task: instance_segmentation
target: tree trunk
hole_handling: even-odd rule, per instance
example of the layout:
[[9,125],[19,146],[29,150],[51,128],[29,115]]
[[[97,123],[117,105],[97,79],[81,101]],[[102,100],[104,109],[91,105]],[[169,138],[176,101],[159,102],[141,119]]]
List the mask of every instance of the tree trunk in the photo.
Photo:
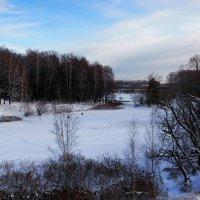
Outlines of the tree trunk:
[[181,171],[184,177],[184,181],[186,185],[188,182],[189,180],[190,182],[190,180],[186,171],[178,156],[173,152],[171,152],[172,157],[173,157],[177,164],[177,165]]

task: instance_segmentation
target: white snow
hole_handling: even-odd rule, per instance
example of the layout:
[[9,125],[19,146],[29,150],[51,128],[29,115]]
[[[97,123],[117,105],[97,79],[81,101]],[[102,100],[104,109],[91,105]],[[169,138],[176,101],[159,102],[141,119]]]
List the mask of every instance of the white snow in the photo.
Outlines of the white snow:
[[84,113],[83,117],[81,117],[81,124],[79,132],[80,138],[79,142],[79,146],[80,152],[88,157],[95,157],[106,153],[113,154],[117,153],[118,155],[123,156],[123,152],[127,146],[128,134],[129,125],[130,121],[134,119],[138,125],[138,140],[141,144],[144,140],[145,128],[150,116],[151,109],[143,107],[137,108],[130,104],[125,104],[127,105],[122,106],[122,109],[116,110],[92,110]]
[[[77,146],[75,151],[79,152],[85,156],[94,158],[101,155],[110,154],[118,154],[119,156],[123,156],[123,152],[127,145],[129,122],[133,119],[135,120],[138,126],[138,139],[141,143],[144,139],[145,128],[150,116],[151,108],[145,107],[135,107],[130,103],[125,103],[121,109],[113,110],[91,110],[91,105],[83,104],[74,104],[69,106],[76,112],[73,113],[80,117],[80,125],[77,134],[79,137]],[[0,150],[1,148],[0,160],[16,160],[20,159],[41,160],[48,158],[51,154],[48,147],[55,149],[56,147],[55,138],[51,131],[54,129],[54,115],[51,113],[45,114],[40,117],[35,115],[35,116],[23,117],[24,111],[19,112],[21,106],[20,103],[14,103],[10,105],[8,103],[5,105],[0,105],[0,115],[14,115],[22,117],[22,121],[0,123]],[[130,96],[127,94],[119,94],[125,100],[130,100]],[[82,111],[84,115],[81,115]]]

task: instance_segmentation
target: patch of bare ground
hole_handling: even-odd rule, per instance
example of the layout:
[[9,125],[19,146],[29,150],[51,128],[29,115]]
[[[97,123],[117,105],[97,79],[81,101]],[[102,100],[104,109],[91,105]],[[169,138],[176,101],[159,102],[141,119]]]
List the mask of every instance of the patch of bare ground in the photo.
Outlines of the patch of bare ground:
[[122,103],[120,102],[115,103],[111,102],[107,102],[109,103],[101,104],[97,105],[90,109],[93,110],[112,110],[123,109],[121,107]]

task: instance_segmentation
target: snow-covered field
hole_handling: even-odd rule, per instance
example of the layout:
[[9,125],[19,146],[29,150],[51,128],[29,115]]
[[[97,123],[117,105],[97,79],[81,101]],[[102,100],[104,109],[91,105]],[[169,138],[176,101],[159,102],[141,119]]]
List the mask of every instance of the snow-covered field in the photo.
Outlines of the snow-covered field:
[[[136,121],[138,130],[138,139],[141,144],[144,140],[144,135],[146,127],[146,124],[149,120],[151,109],[146,107],[134,107],[132,103],[125,103],[121,109],[113,110],[96,110],[88,109],[92,106],[81,104],[71,106],[75,115],[79,116],[80,122],[79,128],[77,133],[78,137],[78,141],[75,150],[85,156],[94,158],[101,155],[110,154],[117,154],[122,157],[127,144],[129,123],[133,119]],[[21,159],[40,160],[48,158],[51,154],[48,147],[56,149],[55,136],[51,133],[54,129],[54,122],[55,116],[51,113],[45,114],[41,116],[36,116],[24,117],[24,112],[20,111],[21,103],[14,103],[10,105],[8,103],[5,105],[0,105],[0,115],[13,115],[22,117],[22,121],[0,123],[0,150],[1,148],[0,160],[17,160]],[[124,101],[130,99],[129,95],[121,94],[116,98],[122,97]],[[82,111],[84,115],[81,115]]]

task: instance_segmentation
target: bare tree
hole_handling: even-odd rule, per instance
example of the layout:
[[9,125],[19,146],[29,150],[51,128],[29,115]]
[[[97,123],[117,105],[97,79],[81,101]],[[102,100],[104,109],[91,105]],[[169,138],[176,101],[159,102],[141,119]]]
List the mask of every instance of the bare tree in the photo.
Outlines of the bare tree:
[[171,102],[165,99],[164,98],[157,112],[157,118],[156,122],[159,130],[159,137],[161,144],[157,156],[171,163],[178,168],[184,177],[185,183],[187,186],[190,181],[189,174],[196,172],[200,165],[200,126],[199,128],[200,121],[200,117],[199,113],[200,107],[200,100],[190,95],[180,93],[182,94],[177,95],[175,99]]
[[78,128],[79,122],[79,118],[71,113],[69,112],[65,113],[62,113],[58,115],[57,114],[55,118],[54,129],[53,133],[56,137],[56,142],[60,151],[61,151],[61,155],[65,164],[67,161],[68,156],[72,153],[74,147],[76,146],[77,142],[77,135],[76,135]]
[[137,152],[137,135],[136,124],[135,120],[132,120],[130,123],[128,133],[129,131],[129,135],[127,149],[125,153],[126,158],[131,166],[132,176],[132,180],[133,184],[132,189],[132,199],[134,200],[136,199],[135,194],[136,193],[135,188],[136,169]]
[[159,168],[160,170],[159,164],[159,160],[156,155],[160,146],[160,142],[159,141],[157,132],[157,128],[154,122],[154,111],[151,116],[150,124],[146,127],[146,134],[145,141],[146,139],[144,150],[145,156],[147,159],[146,164],[148,169],[147,170],[152,176],[154,186],[154,190],[153,193],[155,197],[157,196],[158,186],[158,182],[157,178],[159,175]]
[[114,77],[113,71],[112,70],[109,66],[105,66],[103,69],[103,79],[104,95],[104,101],[106,102],[108,101],[108,97],[110,93],[111,95],[112,90],[114,87],[113,83]]
[[189,65],[191,68],[197,70],[195,71],[199,71],[200,65],[200,55],[196,54],[197,55],[192,56],[189,61]]

